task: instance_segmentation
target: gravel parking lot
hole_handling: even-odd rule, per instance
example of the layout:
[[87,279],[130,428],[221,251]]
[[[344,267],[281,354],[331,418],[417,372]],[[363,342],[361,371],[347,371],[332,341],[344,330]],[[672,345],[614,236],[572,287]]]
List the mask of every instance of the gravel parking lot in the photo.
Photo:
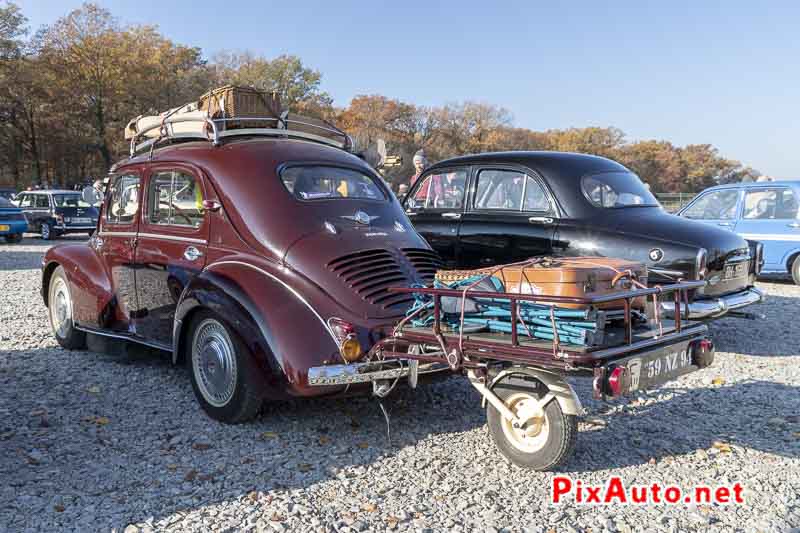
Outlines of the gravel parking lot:
[[29,237],[20,245],[0,246],[0,531],[153,531],[365,531],[369,530],[484,531],[786,531],[800,524],[800,288],[786,283],[762,283],[770,298],[757,309],[768,317],[759,323],[728,318],[711,326],[719,352],[714,366],[618,405],[590,402],[586,382],[579,385],[592,422],[582,422],[575,455],[564,470],[587,484],[602,484],[614,473],[629,483],[675,483],[682,487],[742,483],[746,502],[740,506],[577,506],[549,504],[550,473],[527,472],[506,463],[489,440],[478,396],[463,379],[451,379],[414,394],[404,391],[390,401],[392,440],[387,442],[385,423],[376,403],[368,399],[294,402],[270,406],[256,422],[231,428],[212,421],[198,408],[185,369],[172,367],[162,353],[111,346],[103,353],[63,351],[52,338],[39,292],[41,256],[50,244]]

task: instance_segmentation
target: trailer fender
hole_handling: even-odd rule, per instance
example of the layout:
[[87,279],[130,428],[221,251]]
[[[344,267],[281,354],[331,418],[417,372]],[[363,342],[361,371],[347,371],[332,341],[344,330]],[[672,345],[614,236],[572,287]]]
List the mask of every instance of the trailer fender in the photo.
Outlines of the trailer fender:
[[[559,374],[537,368],[515,367],[511,367],[500,372],[492,379],[488,386],[491,391],[499,382],[512,376],[529,377],[538,380],[548,388],[554,399],[558,401],[564,414],[569,415],[581,416],[584,412],[581,402],[574,390],[566,380]],[[486,408],[486,399],[482,398],[482,406]]]

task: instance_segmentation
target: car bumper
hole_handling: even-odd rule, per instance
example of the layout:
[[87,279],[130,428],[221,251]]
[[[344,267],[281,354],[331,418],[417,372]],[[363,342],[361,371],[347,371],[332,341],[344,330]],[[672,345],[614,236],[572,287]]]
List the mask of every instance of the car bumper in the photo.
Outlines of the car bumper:
[[[751,287],[742,291],[717,298],[698,299],[688,304],[688,319],[704,319],[721,317],[731,311],[738,309],[763,301],[764,297],[764,293],[755,287]],[[661,307],[664,313],[669,317],[674,317],[674,302],[670,301],[668,302],[662,302]],[[681,318],[687,318],[684,306],[681,306]]]
[[96,229],[96,225],[58,225],[53,228],[60,233],[74,233],[94,231]]
[[27,222],[23,221],[0,221],[0,227],[4,226],[8,226],[8,230],[0,229],[0,235],[7,235],[24,233],[28,230],[28,226]]
[[[366,383],[378,380],[402,378],[409,375],[409,362],[404,360],[399,366],[387,363],[366,362],[347,364],[330,365],[310,368],[308,372],[308,383],[312,386],[345,385],[347,384]],[[425,363],[418,366],[418,376],[450,371],[448,365],[437,363]]]

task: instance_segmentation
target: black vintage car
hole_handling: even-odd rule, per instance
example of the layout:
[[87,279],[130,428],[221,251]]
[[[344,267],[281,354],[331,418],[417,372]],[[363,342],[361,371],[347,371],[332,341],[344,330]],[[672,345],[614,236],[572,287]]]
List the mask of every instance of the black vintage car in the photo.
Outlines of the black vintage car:
[[[439,252],[448,267],[469,269],[519,261],[535,256],[607,256],[640,261],[648,266],[651,284],[703,279],[709,284],[691,296],[689,315],[693,319],[713,318],[728,314],[748,316],[738,309],[762,300],[763,295],[753,284],[763,262],[761,245],[744,239],[731,232],[668,214],[642,181],[624,166],[605,158],[581,154],[552,152],[505,152],[464,156],[440,162],[427,169],[415,183],[404,201],[404,207],[419,233]],[[665,301],[662,306],[669,315],[674,311],[674,304]]]
[[96,228],[98,215],[98,209],[84,201],[80,192],[67,190],[37,190],[22,192],[17,197],[18,205],[23,211],[27,219],[31,231],[39,232],[42,238],[46,240],[54,239],[63,234],[78,233],[92,234]]

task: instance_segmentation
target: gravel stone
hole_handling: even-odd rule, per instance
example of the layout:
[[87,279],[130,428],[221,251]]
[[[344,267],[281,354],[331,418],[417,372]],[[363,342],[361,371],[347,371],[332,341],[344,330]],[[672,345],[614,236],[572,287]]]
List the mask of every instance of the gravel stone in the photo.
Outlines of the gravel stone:
[[[93,351],[64,351],[54,341],[40,294],[40,257],[51,244],[29,237],[20,244],[0,246],[0,532],[77,531],[149,532],[272,531],[559,531],[800,531],[800,329],[797,325],[800,288],[787,282],[759,282],[769,299],[752,310],[768,317],[760,322],[726,318],[710,325],[718,356],[713,366],[614,405],[592,401],[590,382],[573,381],[587,411],[573,457],[562,470],[585,485],[602,485],[614,474],[630,484],[722,485],[740,482],[744,488],[745,505],[705,506],[668,505],[584,506],[549,503],[551,473],[528,472],[506,463],[489,439],[479,398],[464,379],[455,378],[413,391],[402,389],[384,402],[391,415],[391,443],[387,442],[385,421],[375,401],[363,398],[295,401],[269,405],[254,423],[230,427],[210,420],[197,406],[185,368],[171,366],[168,354],[93,338]],[[82,237],[66,237],[59,241],[82,242]]]

